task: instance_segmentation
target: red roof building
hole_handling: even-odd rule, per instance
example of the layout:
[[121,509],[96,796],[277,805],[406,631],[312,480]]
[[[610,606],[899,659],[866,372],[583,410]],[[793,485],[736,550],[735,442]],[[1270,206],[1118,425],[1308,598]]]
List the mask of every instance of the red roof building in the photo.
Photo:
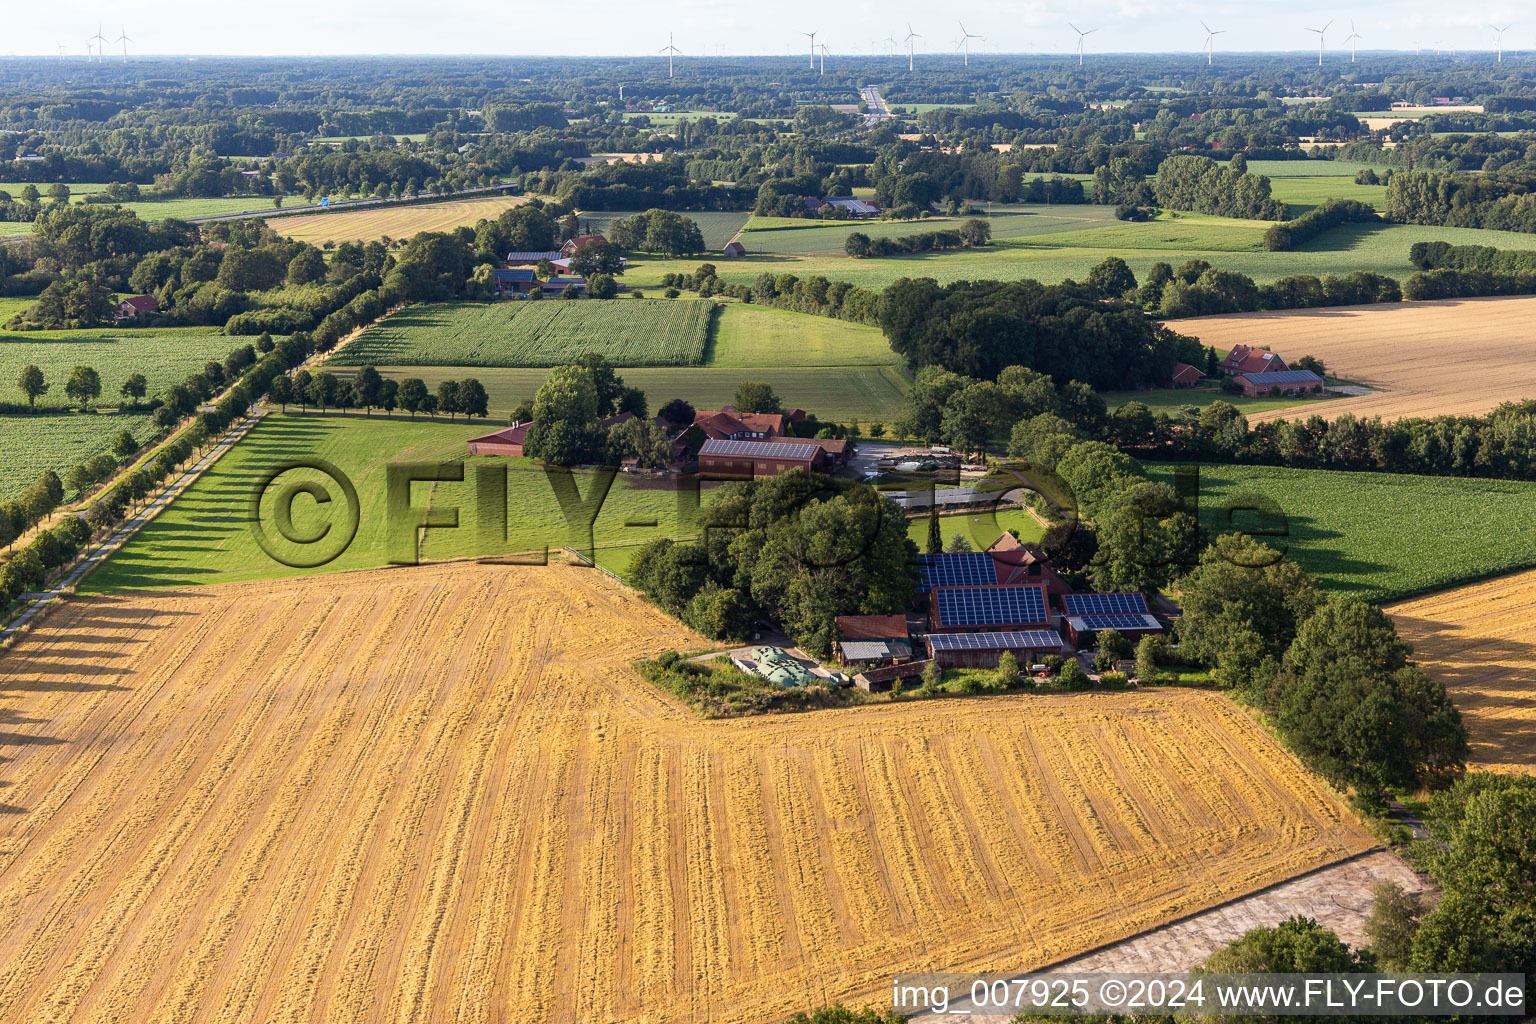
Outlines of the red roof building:
[[[526,434],[531,426],[530,422],[515,424],[492,433],[471,439],[467,442],[469,455],[494,455],[510,457],[523,457]],[[626,412],[600,420],[600,425],[604,430],[634,418],[633,413]]]
[[729,258],[738,258],[744,256],[746,252],[744,245],[739,241],[732,240],[725,245],[722,251],[722,255]]
[[117,320],[130,318],[137,315],[157,312],[159,308],[157,299],[151,295],[139,295],[122,300],[118,305],[114,315]]
[[1246,345],[1237,345],[1221,364],[1221,371],[1228,376],[1286,371],[1290,368],[1277,353],[1254,348]]
[[696,411],[694,423],[712,440],[772,440],[783,434],[786,419],[782,414],[740,413],[727,407],[718,411]]
[[1175,367],[1169,382],[1170,387],[1176,389],[1193,387],[1197,385],[1203,377],[1202,371],[1189,364],[1180,362]]
[[587,234],[575,236],[564,243],[559,251],[560,256],[569,257],[581,246],[590,243],[606,243],[606,238],[601,234]]
[[1037,547],[1023,543],[1005,531],[985,552],[992,557],[997,584],[1038,584],[1044,586],[1049,596],[1058,596],[1071,592],[1071,588],[1050,566],[1049,561]]

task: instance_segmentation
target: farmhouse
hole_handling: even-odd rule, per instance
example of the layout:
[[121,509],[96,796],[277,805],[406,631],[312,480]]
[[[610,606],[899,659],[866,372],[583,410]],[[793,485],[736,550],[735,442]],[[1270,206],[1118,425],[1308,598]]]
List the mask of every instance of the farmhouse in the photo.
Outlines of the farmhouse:
[[1290,369],[1283,359],[1276,353],[1246,345],[1236,345],[1221,364],[1221,371],[1228,376],[1285,371]]
[[1045,586],[1037,584],[1003,585],[992,584],[983,586],[936,586],[930,592],[930,631],[934,633],[1048,629],[1052,623]]
[[1061,653],[1063,644],[1056,630],[1037,630],[931,634],[926,637],[927,656],[942,668],[995,668],[1002,653],[1008,651],[1022,664],[1027,665],[1045,655]]
[[1168,383],[1169,387],[1176,389],[1194,387],[1202,380],[1203,374],[1198,368],[1186,363],[1180,362],[1176,364]]
[[582,246],[590,243],[603,244],[608,240],[601,234],[585,234],[575,236],[565,242],[559,251],[558,257],[568,259]]
[[802,441],[792,442],[708,439],[700,449],[698,459],[700,475],[710,479],[748,479],[770,476],[797,469],[810,473],[822,469],[828,464],[825,450],[815,444]]
[[1005,532],[984,552],[992,561],[997,583],[1001,584],[1024,583],[1037,583],[1045,586],[1049,594],[1058,595],[1070,593],[1071,588],[1055,571],[1039,548],[1025,544],[1009,533]]
[[1092,593],[1088,594],[1064,594],[1059,599],[1064,615],[1063,621],[1069,637],[1075,647],[1083,646],[1084,638],[1102,630],[1112,629],[1131,639],[1163,632],[1163,627],[1149,611],[1145,598],[1141,593]]
[[505,261],[509,266],[519,266],[536,265],[542,260],[548,260],[552,262],[562,256],[561,251],[515,251],[507,254]]
[[1305,370],[1293,371],[1289,370],[1264,373],[1245,373],[1234,376],[1234,380],[1248,397],[1261,397],[1281,395],[1297,395],[1322,392],[1324,384],[1323,379],[1311,371]]
[[757,413],[739,413],[729,407],[716,411],[696,411],[694,422],[711,440],[772,440],[782,434],[785,428],[785,417],[781,414]]
[[[526,435],[532,424],[528,421],[516,424],[498,431],[471,439],[467,442],[469,455],[495,455],[511,457],[523,457]],[[599,425],[605,430],[634,418],[634,413],[625,412],[600,420]]]
[[498,293],[503,296],[524,294],[538,284],[535,275],[535,271],[531,269],[520,268],[518,269],[502,269],[493,271]]
[[155,313],[160,309],[157,299],[151,295],[139,295],[124,299],[118,305],[114,313],[114,320],[121,320],[128,319],[141,314]]

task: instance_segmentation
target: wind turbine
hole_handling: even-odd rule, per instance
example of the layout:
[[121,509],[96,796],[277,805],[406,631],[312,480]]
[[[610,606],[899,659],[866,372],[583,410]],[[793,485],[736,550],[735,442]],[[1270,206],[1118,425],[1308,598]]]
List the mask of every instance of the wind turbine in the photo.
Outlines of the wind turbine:
[[1356,59],[1356,43],[1363,38],[1357,32],[1351,18],[1350,24],[1351,33],[1345,40],[1351,47],[1351,63],[1354,63]]
[[888,46],[888,54],[893,56],[896,52],[898,44],[893,35],[889,35],[885,41]]
[[101,26],[99,23],[97,35],[93,38],[97,44],[96,50],[97,62],[100,63],[104,52],[104,48],[108,41],[101,33]]
[[1307,28],[1306,31],[1316,33],[1319,37],[1319,58],[1318,63],[1321,68],[1323,61],[1324,36],[1329,27],[1331,27],[1332,19],[1321,29],[1315,29]]
[[669,79],[673,77],[674,71],[674,59],[676,55],[683,53],[673,45],[673,34],[669,32],[669,44],[657,52],[668,54]]
[[1209,67],[1212,62],[1212,56],[1214,36],[1218,34],[1222,34],[1227,30],[1213,30],[1201,20],[1200,23],[1206,32],[1205,48],[1207,53]]
[[127,50],[126,45],[131,39],[127,37],[125,27],[120,26],[120,38],[116,41],[122,44],[122,52],[124,65],[127,63]]
[[1496,35],[1497,57],[1497,62],[1502,64],[1502,36],[1512,25],[1508,24],[1502,28],[1491,24],[1488,26],[1495,31]]
[[825,75],[825,59],[828,49],[825,43],[819,44],[820,58],[820,74]]
[[956,49],[964,49],[964,64],[968,67],[969,47],[969,40],[973,38],[980,40],[984,37],[968,33],[962,22],[957,21],[962,31],[962,37],[960,41],[957,45]]
[[904,40],[907,44],[909,60],[909,72],[913,71],[913,40],[922,37],[912,30],[912,26],[908,22],[908,33]]
[[1097,28],[1091,29],[1084,31],[1069,22],[1069,26],[1079,35],[1078,47],[1079,61],[1079,66],[1083,65],[1084,42],[1086,35],[1096,32]]
[[813,72],[816,68],[816,44],[815,40],[816,32],[802,32],[801,34],[807,36],[810,40],[810,67]]
[[65,61],[65,47],[63,43],[57,44],[59,59],[61,63]]

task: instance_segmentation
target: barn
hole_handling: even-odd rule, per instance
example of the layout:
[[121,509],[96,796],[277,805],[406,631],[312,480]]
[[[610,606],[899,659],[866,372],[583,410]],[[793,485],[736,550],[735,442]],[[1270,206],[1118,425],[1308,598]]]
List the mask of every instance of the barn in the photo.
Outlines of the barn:
[[1074,647],[1082,647],[1085,639],[1102,630],[1112,629],[1133,640],[1145,636],[1163,632],[1163,627],[1150,612],[1144,596],[1140,593],[1062,594],[1061,602],[1067,634]]
[[1249,397],[1267,397],[1277,395],[1301,395],[1311,393],[1321,393],[1325,382],[1315,372],[1305,370],[1258,373],[1235,375],[1234,380],[1242,390],[1243,394]]
[[[527,433],[532,424],[528,421],[516,424],[493,433],[470,439],[468,443],[468,455],[495,455],[511,457],[522,457],[525,453],[523,448]],[[605,430],[634,418],[633,413],[625,412],[600,420],[599,425]]]
[[890,615],[854,615],[836,616],[835,623],[839,637],[837,645],[837,660],[844,665],[875,665],[908,660],[912,656],[905,615],[894,614]]
[[722,255],[728,258],[739,258],[746,255],[746,251],[744,245],[739,241],[734,240],[727,243],[723,248]]
[[998,584],[997,564],[989,554],[982,552],[962,552],[919,555],[921,593],[928,594],[934,587],[976,587]]
[[1187,363],[1177,362],[1169,381],[1170,388],[1178,389],[1194,387],[1202,380],[1203,374],[1199,369]]
[[966,633],[930,634],[926,639],[928,657],[942,668],[995,668],[1002,653],[1011,652],[1023,667],[1049,654],[1060,654],[1062,650],[1061,636],[1054,630],[1028,630]]
[[698,453],[699,475],[709,479],[749,479],[773,476],[783,472],[799,469],[808,473],[822,469],[827,463],[827,455],[818,445],[806,442],[796,443],[771,441],[723,440],[706,440]]
[[1041,584],[995,585],[987,586],[935,586],[930,593],[930,631],[936,633],[978,631],[1002,631],[1048,629],[1052,623],[1046,588]]

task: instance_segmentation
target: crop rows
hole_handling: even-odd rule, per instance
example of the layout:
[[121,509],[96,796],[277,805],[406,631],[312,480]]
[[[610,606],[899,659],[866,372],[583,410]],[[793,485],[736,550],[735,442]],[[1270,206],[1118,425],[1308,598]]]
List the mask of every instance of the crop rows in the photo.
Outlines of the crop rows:
[[126,428],[142,445],[153,433],[150,415],[127,413],[88,414],[40,412],[34,415],[22,414],[0,415],[0,442],[6,454],[0,461],[0,501],[17,498],[43,470],[53,469],[62,479],[69,469],[93,456],[109,450],[118,432]]
[[425,305],[399,314],[368,331],[337,353],[332,362],[338,365],[405,365],[483,367],[548,367],[568,363],[587,353],[601,353],[615,366],[686,366],[702,364],[714,305],[708,302],[651,300],[645,301],[549,300],[482,304],[452,303]]
[[932,967],[1028,970],[1368,849],[1374,842],[1298,764],[1222,696],[1197,691],[1006,697],[896,704],[747,721],[699,721],[628,671],[629,659],[704,642],[604,577],[582,569],[454,565],[71,601],[0,660],[0,687],[7,695],[7,783],[0,823],[0,1018],[8,1020],[767,1020],[835,1000],[875,1001],[893,973]]
[[32,363],[41,369],[51,389],[37,400],[38,407],[57,407],[76,404],[65,394],[64,385],[74,365],[87,365],[99,373],[102,387],[101,404],[114,405],[120,400],[119,387],[134,372],[146,376],[149,397],[201,370],[209,360],[221,362],[242,340],[225,336],[216,328],[179,328],[166,330],[106,329],[70,331],[0,332],[0,403],[26,403],[26,398],[16,381],[23,368]]

